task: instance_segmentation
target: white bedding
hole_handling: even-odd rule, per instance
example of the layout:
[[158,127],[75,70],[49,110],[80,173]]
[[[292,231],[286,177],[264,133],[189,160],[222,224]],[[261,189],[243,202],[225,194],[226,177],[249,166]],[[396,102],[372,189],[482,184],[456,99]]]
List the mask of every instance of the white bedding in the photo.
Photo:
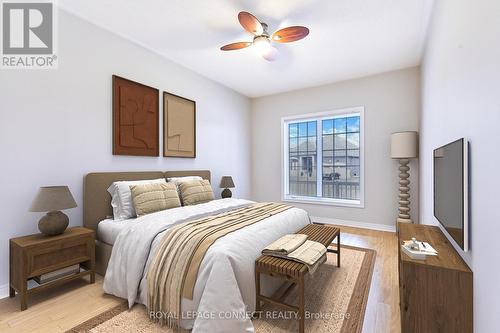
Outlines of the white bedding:
[[135,218],[133,219],[118,220],[110,219],[106,219],[102,221],[98,224],[96,238],[100,241],[108,244],[113,245],[118,235],[127,225],[135,223]]
[[[217,240],[208,250],[200,266],[192,300],[182,299],[182,310],[187,318],[182,320],[182,327],[188,329],[192,328],[194,332],[254,332],[250,319],[240,315],[255,309],[255,295],[254,262],[264,247],[286,234],[293,233],[310,222],[307,214],[303,209],[292,208],[283,212],[229,234]],[[140,217],[123,229],[116,238],[103,285],[105,292],[128,299],[130,307],[136,301],[146,305],[147,299],[147,281],[145,275],[149,264],[162,236],[172,225],[202,217],[246,206],[253,202],[246,200],[230,198],[212,201],[204,204],[176,208]],[[271,292],[279,286],[278,281],[263,277],[262,282],[263,293]],[[194,313],[203,315],[191,320]]]

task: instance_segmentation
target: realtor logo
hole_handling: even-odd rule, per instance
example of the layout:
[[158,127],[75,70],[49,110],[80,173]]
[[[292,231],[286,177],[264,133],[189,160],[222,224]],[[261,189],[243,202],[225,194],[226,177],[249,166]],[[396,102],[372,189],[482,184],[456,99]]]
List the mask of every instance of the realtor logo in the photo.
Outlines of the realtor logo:
[[55,5],[52,1],[24,2],[4,1],[2,5],[2,68],[55,68],[57,57],[54,52]]

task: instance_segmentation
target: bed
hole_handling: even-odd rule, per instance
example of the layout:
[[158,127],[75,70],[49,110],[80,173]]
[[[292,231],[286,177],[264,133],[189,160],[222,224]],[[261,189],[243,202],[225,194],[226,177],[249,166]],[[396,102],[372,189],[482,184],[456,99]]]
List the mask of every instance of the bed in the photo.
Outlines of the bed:
[[[211,179],[211,173],[207,170],[191,170],[189,171],[168,171],[164,172],[160,171],[130,172],[107,172],[91,173],[87,174],[84,180],[84,202],[83,221],[84,227],[94,230],[96,233],[96,272],[104,277],[106,271],[108,262],[111,255],[113,244],[108,241],[110,237],[115,239],[115,236],[102,235],[107,232],[99,229],[100,222],[108,222],[112,217],[113,213],[111,205],[111,198],[107,190],[113,182],[123,180],[142,180],[177,177],[192,176],[199,176],[210,181]],[[116,229],[117,225],[111,225],[114,229]]]
[[[146,273],[162,240],[178,223],[232,212],[256,205],[251,201],[240,199],[221,199],[193,206],[175,208],[151,214],[129,221],[116,222],[108,219],[112,214],[110,203],[110,197],[105,191],[113,181],[153,179],[197,175],[210,181],[210,171],[196,171],[143,172],[125,173],[95,173],[87,175],[85,181],[84,212],[84,225],[97,231],[96,250],[96,261],[97,271],[105,276],[103,288],[105,292],[127,299],[131,307],[135,303],[148,304],[148,283]],[[310,223],[307,213],[299,208],[289,208],[217,239],[208,249],[204,255],[197,273],[191,299],[183,297],[181,301],[182,317],[180,327],[197,332],[254,332],[250,318],[246,314],[255,310],[255,291],[254,262],[264,247],[285,234],[293,233]],[[269,277],[261,282],[263,293],[271,293],[281,286],[281,282]]]

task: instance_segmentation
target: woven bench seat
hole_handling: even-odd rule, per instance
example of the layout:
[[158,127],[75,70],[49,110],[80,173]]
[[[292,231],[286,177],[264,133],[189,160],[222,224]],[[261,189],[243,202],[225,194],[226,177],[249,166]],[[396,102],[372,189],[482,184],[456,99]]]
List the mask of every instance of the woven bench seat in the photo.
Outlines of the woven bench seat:
[[[307,265],[301,263],[286,259],[263,255],[255,261],[256,300],[256,311],[258,314],[261,310],[261,302],[266,302],[294,311],[298,312],[299,324],[299,332],[304,333],[305,302],[304,297],[304,277],[308,270]],[[337,254],[337,266],[340,267],[340,232],[339,228],[327,225],[309,224],[296,233],[308,235],[308,240],[319,242],[327,247],[327,252],[332,252]],[[285,281],[291,282],[291,284],[280,297],[276,298],[261,295],[260,284],[260,274],[264,274],[279,278]],[[299,289],[299,304],[296,306],[287,304],[283,302],[286,297],[296,285]],[[337,238],[337,246],[336,250],[328,248],[332,243],[335,238]]]

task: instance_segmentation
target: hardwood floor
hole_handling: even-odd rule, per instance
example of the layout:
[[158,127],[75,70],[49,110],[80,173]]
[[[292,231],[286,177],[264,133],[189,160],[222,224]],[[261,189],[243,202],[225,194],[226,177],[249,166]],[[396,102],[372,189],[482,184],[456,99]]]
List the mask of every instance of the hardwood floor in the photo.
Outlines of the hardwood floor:
[[399,285],[398,280],[398,243],[396,233],[385,232],[340,226],[342,238],[342,244],[373,249],[377,251],[376,259],[365,317],[363,328],[363,333],[400,333]]
[[[4,333],[45,332],[56,333],[65,331],[119,304],[121,300],[112,296],[102,294],[102,278],[96,277],[96,283],[91,285],[83,280],[74,282],[59,288],[33,296],[29,301],[27,310],[21,312],[19,306],[19,295],[12,299],[7,298],[0,300],[0,332]],[[397,269],[397,236],[393,233],[339,226],[341,230],[343,244],[373,249],[377,250],[377,255],[363,328],[363,333],[375,333],[400,332],[400,323]]]
[[122,301],[115,297],[107,295],[103,295],[102,288],[102,278],[96,275],[96,284],[88,284],[88,278],[83,279],[69,283],[59,288],[49,290],[43,293],[37,294],[30,298],[28,302],[28,309],[21,312],[19,302],[19,295],[12,299],[8,298],[0,300],[0,332],[4,333],[45,332],[56,333],[63,332],[113,307]]

